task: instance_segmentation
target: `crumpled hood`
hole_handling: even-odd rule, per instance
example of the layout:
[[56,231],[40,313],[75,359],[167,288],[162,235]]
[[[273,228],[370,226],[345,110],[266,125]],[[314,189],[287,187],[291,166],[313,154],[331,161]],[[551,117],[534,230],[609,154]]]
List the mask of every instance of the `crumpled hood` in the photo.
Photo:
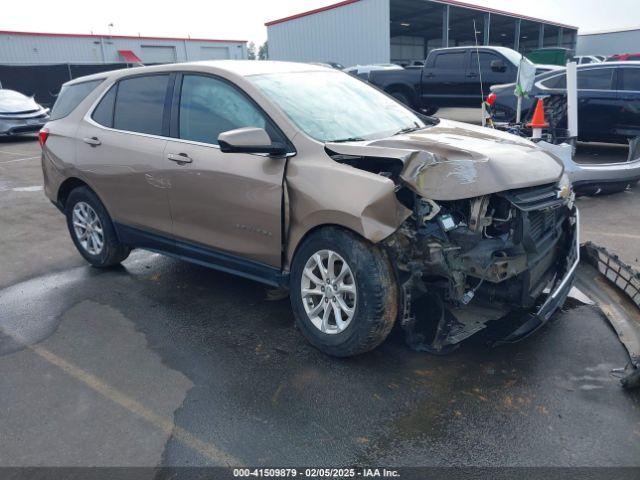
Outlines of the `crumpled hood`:
[[41,108],[34,99],[11,90],[0,89],[0,113],[14,113],[36,111]]
[[370,141],[339,143],[327,143],[325,148],[340,154],[399,159],[405,164],[399,178],[410,188],[418,194],[430,199],[447,201],[473,197],[502,191],[546,184],[557,181],[563,172],[562,162],[526,139],[496,130],[442,119],[439,124],[411,133]]

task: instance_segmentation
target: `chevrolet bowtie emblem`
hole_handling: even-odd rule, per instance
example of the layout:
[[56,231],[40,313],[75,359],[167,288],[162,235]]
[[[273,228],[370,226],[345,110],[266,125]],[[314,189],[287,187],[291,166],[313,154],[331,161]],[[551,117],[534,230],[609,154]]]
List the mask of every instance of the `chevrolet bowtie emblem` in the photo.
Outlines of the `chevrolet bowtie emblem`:
[[570,189],[567,185],[563,186],[557,191],[557,197],[560,198],[568,198],[570,195]]

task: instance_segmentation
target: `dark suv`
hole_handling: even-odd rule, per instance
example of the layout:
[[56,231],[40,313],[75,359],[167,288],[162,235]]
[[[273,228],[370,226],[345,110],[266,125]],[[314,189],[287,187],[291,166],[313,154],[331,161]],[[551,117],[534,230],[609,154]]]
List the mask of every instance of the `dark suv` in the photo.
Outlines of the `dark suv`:
[[[640,62],[622,62],[578,65],[578,139],[582,141],[594,141],[626,144],[629,139],[640,135]],[[557,72],[551,72],[537,77],[531,96],[523,100],[523,118],[530,114],[536,96],[545,95],[562,98],[566,97],[566,74],[564,70]],[[494,118],[501,122],[510,122],[515,120],[516,108],[516,98],[513,94],[515,84],[493,86],[492,91],[498,96],[493,107]],[[559,115],[551,119],[559,128],[566,128],[566,110],[561,109]],[[552,116],[554,112],[549,106],[547,113]]]

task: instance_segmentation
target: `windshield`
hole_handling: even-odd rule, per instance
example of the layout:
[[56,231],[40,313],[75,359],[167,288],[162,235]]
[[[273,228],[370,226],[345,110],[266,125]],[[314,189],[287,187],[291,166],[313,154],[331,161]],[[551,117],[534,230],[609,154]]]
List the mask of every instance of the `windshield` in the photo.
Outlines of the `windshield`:
[[425,127],[425,123],[411,111],[392,99],[358,79],[338,71],[316,71],[258,75],[248,78],[287,115],[294,124],[309,136],[322,142],[367,140],[387,137],[402,131],[407,131]]

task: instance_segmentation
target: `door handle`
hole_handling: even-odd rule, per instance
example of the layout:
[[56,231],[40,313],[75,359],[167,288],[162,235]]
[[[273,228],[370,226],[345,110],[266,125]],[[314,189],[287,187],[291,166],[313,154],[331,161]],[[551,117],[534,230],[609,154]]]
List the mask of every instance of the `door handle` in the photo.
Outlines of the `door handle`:
[[471,72],[469,74],[468,72],[466,76],[469,77],[477,77],[478,75],[477,73]]
[[96,137],[86,137],[82,139],[84,142],[93,147],[95,147],[101,145],[101,141]]
[[193,159],[190,157],[185,153],[180,153],[176,154],[170,153],[167,156],[168,159],[172,161],[176,162],[179,164],[192,163]]
[[427,78],[431,78],[435,76],[435,74],[431,72],[425,72],[427,73],[423,73],[423,76]]

